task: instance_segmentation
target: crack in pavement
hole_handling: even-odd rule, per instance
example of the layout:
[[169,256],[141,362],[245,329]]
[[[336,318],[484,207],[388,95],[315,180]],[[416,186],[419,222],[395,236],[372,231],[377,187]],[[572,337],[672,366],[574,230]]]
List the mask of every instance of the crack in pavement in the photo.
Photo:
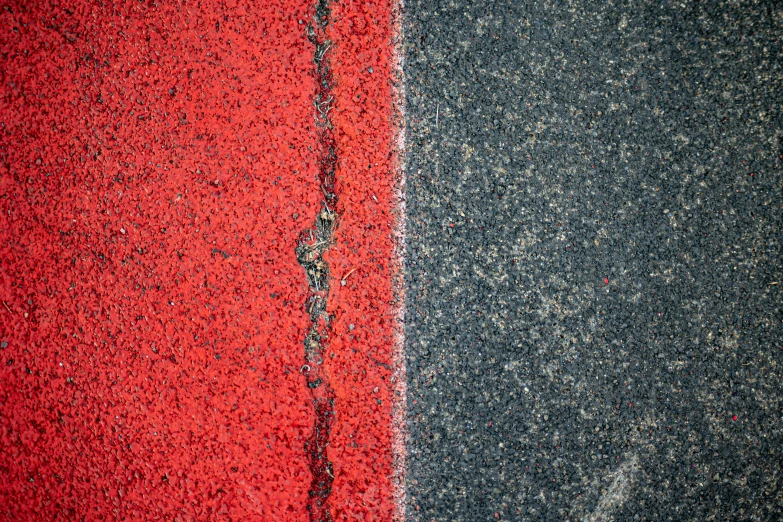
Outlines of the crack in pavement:
[[314,99],[315,117],[318,129],[318,140],[321,147],[318,178],[320,188],[324,195],[323,206],[312,227],[301,234],[296,250],[297,260],[306,272],[309,290],[305,305],[311,320],[311,327],[304,340],[304,364],[301,369],[311,393],[315,412],[315,419],[312,436],[305,444],[312,478],[307,507],[311,522],[331,522],[332,518],[327,505],[334,478],[332,462],[328,458],[327,450],[334,419],[335,392],[322,371],[322,365],[328,349],[328,339],[331,319],[327,311],[327,302],[329,291],[329,266],[323,256],[333,243],[333,234],[338,222],[338,216],[336,212],[337,195],[335,191],[335,170],[337,159],[334,134],[329,115],[334,99],[332,93],[333,81],[328,55],[332,43],[325,37],[331,14],[328,0],[319,0],[316,6],[314,23],[307,26],[308,38],[315,47],[314,58],[316,81],[316,91]]

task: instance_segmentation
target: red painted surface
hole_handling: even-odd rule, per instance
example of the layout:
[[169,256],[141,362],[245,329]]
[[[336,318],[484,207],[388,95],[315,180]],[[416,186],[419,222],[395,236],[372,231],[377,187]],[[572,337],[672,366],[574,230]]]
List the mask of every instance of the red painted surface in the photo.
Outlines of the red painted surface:
[[[330,348],[335,357],[326,364],[337,399],[337,424],[332,435],[332,457],[336,470],[334,488],[331,498],[336,519],[361,520],[360,514],[369,513],[367,520],[388,519],[393,511],[391,433],[394,328],[392,274],[396,268],[392,258],[395,215],[396,159],[390,118],[393,100],[392,70],[393,66],[391,5],[389,1],[369,2],[341,2],[334,5],[330,37],[336,43],[332,60],[335,77],[335,113],[332,117],[338,147],[337,191],[340,196],[340,224],[335,233],[336,244],[325,254],[336,279],[354,270],[346,279],[346,285],[333,285],[330,307],[335,316]],[[383,419],[375,424],[366,419]]]
[[[308,284],[294,252],[300,232],[311,226],[323,198],[317,179],[319,142],[314,117],[313,47],[303,30],[314,14],[314,1],[225,2],[13,2],[0,9],[0,397],[0,519],[28,520],[127,519],[192,520],[309,520],[306,508],[311,476],[304,448],[314,426],[311,396],[300,370],[309,318],[304,307]],[[335,100],[332,119],[338,155],[337,182],[341,218],[328,259],[333,277],[328,307],[334,316],[325,368],[335,393],[335,420],[328,451],[335,477],[328,503],[335,520],[390,520],[393,512],[391,430],[393,342],[392,231],[394,216],[395,160],[391,122],[392,72],[390,2],[354,2],[335,4],[329,29]]]

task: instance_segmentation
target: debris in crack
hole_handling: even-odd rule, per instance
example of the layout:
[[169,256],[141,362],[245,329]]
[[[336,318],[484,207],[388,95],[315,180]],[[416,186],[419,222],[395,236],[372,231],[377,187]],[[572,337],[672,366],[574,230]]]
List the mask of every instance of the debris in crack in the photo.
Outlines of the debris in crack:
[[305,363],[302,370],[312,394],[315,418],[312,436],[305,445],[312,477],[307,508],[311,522],[332,522],[327,503],[334,477],[332,464],[329,460],[327,450],[334,418],[334,391],[321,370],[328,346],[330,319],[327,310],[327,302],[329,291],[329,267],[323,256],[332,243],[333,233],[337,224],[335,182],[335,170],[337,159],[334,136],[328,112],[333,108],[332,79],[328,55],[331,43],[325,36],[331,13],[327,0],[319,0],[316,6],[314,24],[307,25],[308,37],[315,47],[314,59],[317,88],[314,99],[315,115],[321,147],[318,178],[320,187],[324,195],[323,207],[317,216],[313,227],[303,232],[296,248],[297,260],[306,272],[309,289],[306,306],[312,324],[304,342]]

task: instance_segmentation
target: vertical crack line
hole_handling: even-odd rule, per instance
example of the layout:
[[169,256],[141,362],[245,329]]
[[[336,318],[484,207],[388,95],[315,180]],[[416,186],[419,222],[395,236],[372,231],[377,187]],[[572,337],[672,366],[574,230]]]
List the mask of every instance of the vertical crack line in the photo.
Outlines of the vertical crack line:
[[312,322],[304,340],[304,363],[301,368],[311,394],[315,417],[312,434],[305,444],[312,480],[309,491],[307,508],[311,522],[332,522],[327,501],[332,489],[334,477],[332,462],[328,458],[328,448],[335,415],[334,408],[335,394],[323,370],[323,363],[327,356],[331,318],[327,308],[330,285],[330,269],[323,255],[333,245],[333,235],[339,221],[337,210],[338,197],[335,191],[335,172],[337,161],[334,133],[329,114],[334,105],[333,82],[329,58],[332,44],[325,35],[331,15],[328,0],[317,0],[313,22],[307,26],[307,35],[314,48],[314,57],[316,88],[314,98],[314,116],[316,123],[320,150],[318,177],[319,186],[324,197],[321,208],[312,227],[301,232],[296,249],[296,258],[305,271],[308,284],[308,293],[304,306]]

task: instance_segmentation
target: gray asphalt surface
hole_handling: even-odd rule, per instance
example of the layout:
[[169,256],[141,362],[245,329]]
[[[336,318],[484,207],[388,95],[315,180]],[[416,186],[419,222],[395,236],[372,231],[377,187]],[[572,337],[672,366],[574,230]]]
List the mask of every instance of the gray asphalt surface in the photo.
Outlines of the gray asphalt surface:
[[408,129],[408,299],[407,322],[409,435],[408,518],[415,521],[552,520],[783,521],[783,110],[783,6],[778,2],[644,2],[407,0],[405,22]]

